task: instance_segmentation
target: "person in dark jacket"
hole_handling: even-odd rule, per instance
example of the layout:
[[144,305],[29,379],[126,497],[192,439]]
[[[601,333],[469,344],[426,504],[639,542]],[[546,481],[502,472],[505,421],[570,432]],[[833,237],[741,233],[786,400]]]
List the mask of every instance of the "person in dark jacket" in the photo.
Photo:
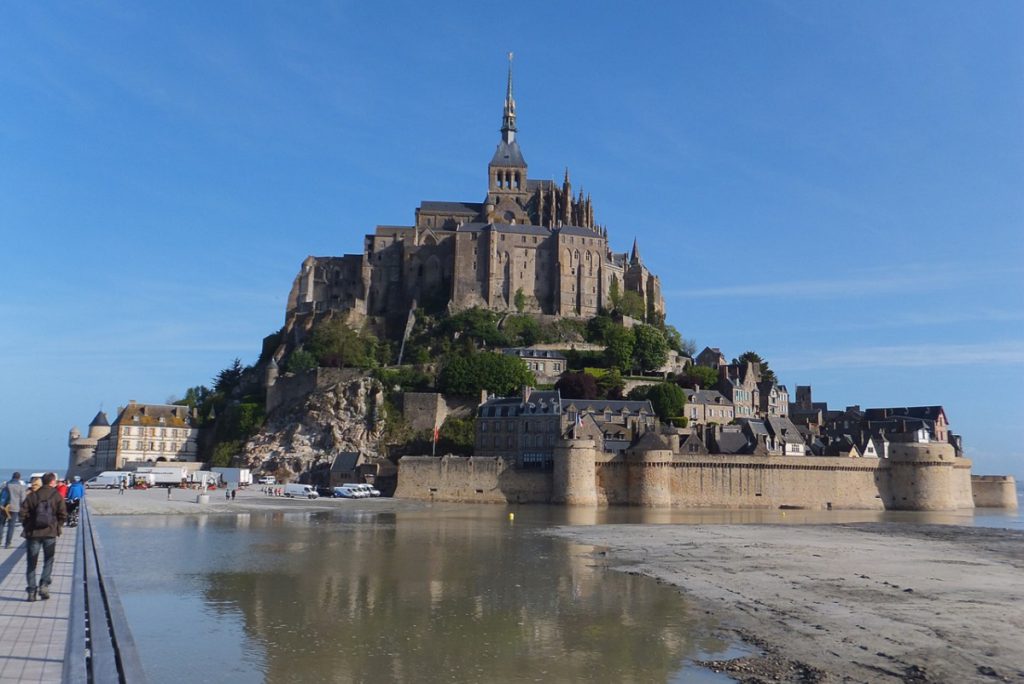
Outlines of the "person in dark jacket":
[[[22,536],[27,540],[27,568],[26,572],[28,601],[35,601],[37,596],[42,599],[48,599],[57,538],[67,518],[65,501],[53,487],[56,477],[55,473],[47,473],[43,476],[41,488],[26,495],[19,511],[23,528]],[[48,524],[38,519],[40,511],[45,510],[44,501],[48,506],[53,518]],[[44,555],[43,569],[37,586],[36,579],[36,568],[40,549]]]
[[[8,515],[5,522],[7,526],[6,534],[4,544],[4,548],[10,548],[13,536],[15,526],[18,525],[20,518],[20,508],[26,494],[26,486],[21,480],[20,472],[14,472],[11,479],[6,483],[4,487],[7,491],[7,509]],[[3,533],[3,523],[0,523],[0,533]]]

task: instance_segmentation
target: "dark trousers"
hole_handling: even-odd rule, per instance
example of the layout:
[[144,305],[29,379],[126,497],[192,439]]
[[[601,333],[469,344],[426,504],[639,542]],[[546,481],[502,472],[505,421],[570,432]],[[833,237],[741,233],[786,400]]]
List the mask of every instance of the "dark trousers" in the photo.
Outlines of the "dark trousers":
[[2,516],[0,516],[0,534],[3,534],[3,525],[6,524],[7,526],[5,541],[5,546],[8,547],[11,545],[14,532],[20,521],[20,511],[12,511],[5,522],[2,520]]
[[26,574],[28,592],[37,591],[36,576],[36,569],[39,553],[42,548],[44,556],[43,569],[39,581],[39,586],[49,586],[51,582],[51,577],[55,554],[56,538],[51,536],[46,538],[30,538],[26,540],[27,552],[27,567]]

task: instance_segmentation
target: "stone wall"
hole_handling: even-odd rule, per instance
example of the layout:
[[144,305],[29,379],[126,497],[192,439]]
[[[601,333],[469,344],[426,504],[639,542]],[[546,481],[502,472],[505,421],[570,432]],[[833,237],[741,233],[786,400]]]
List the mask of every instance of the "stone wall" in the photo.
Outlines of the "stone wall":
[[565,440],[556,448],[553,472],[516,470],[512,461],[501,458],[403,458],[399,465],[399,497],[428,500],[468,502],[546,502],[585,506],[628,505],[649,507],[802,509],[921,510],[956,510],[981,505],[1016,507],[1016,495],[1012,478],[973,478],[973,498],[971,494],[970,460],[955,458],[948,444],[893,444],[894,459],[854,459],[839,457],[775,457],[719,455],[681,455],[668,449],[628,451],[625,455],[598,452],[590,440]]
[[426,456],[405,456],[400,461],[396,497],[415,500],[484,503],[548,503],[552,498],[551,474],[547,472],[515,469],[505,459],[449,456],[438,458]]
[[404,392],[401,398],[401,408],[403,416],[410,427],[415,430],[431,430],[436,426],[441,426],[448,414],[447,406],[441,393],[417,392]]
[[971,480],[974,506],[981,508],[986,507],[1015,509],[1019,507],[1015,480],[1012,476],[972,476]]
[[277,377],[275,381],[266,388],[266,402],[265,409],[268,414],[279,407],[303,400],[316,390],[343,382],[348,382],[366,375],[366,371],[350,368],[328,368],[320,367],[297,374],[287,374]]

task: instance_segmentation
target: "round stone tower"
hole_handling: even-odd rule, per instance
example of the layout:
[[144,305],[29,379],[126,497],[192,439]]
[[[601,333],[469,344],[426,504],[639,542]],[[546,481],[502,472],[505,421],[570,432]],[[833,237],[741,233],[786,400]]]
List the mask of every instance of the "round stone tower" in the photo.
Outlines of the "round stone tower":
[[93,464],[98,441],[110,434],[111,428],[104,412],[100,411],[89,425],[87,435],[83,437],[76,427],[72,427],[69,433],[69,452],[68,475],[72,476],[76,474],[81,475],[89,471]]
[[889,449],[890,495],[889,509],[931,511],[956,510],[958,502],[954,473],[955,451],[951,444],[936,442],[914,443],[892,442]]
[[593,506],[597,504],[596,469],[595,465],[596,455],[596,445],[592,439],[565,439],[558,442],[553,451],[553,479],[552,502],[573,505]]
[[650,507],[668,507],[672,505],[671,486],[673,452],[665,440],[653,432],[648,432],[637,444],[626,451],[626,458],[628,466],[629,488],[628,499],[631,505]]

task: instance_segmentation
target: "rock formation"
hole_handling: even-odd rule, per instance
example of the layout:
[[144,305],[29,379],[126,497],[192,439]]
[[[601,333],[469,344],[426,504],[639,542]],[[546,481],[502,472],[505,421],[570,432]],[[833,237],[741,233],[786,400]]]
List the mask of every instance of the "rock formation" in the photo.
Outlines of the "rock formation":
[[250,467],[257,468],[274,461],[294,472],[303,472],[320,463],[330,463],[339,452],[358,452],[371,461],[381,458],[380,443],[384,428],[384,393],[379,381],[368,377],[360,377],[318,387],[301,401],[285,404],[273,410],[259,433],[248,441],[243,450],[242,458]]

